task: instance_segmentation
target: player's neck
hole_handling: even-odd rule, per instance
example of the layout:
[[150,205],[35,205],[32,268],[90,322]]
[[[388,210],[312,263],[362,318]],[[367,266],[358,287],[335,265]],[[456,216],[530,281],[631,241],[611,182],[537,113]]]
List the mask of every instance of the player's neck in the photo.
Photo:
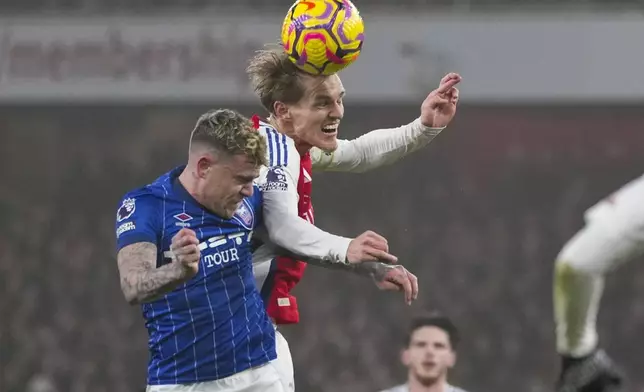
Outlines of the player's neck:
[[310,144],[303,142],[296,136],[292,127],[286,126],[272,116],[267,120],[270,124],[278,133],[282,133],[291,138],[294,142],[296,149],[301,156],[305,155],[313,146]]
[[197,183],[195,176],[190,168],[189,164],[182,172],[177,179],[184,188],[196,201],[202,205],[204,205],[204,201],[198,188]]
[[409,392],[446,392],[446,388],[447,384],[445,378],[442,377],[438,379],[433,383],[429,385],[425,385],[412,376],[413,377],[409,377],[408,384]]

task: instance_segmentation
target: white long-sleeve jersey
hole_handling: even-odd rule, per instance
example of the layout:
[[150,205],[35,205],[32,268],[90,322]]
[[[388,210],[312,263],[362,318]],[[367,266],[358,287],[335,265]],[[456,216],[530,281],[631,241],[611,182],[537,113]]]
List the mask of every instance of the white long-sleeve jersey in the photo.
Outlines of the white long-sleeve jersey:
[[[403,384],[391,388],[386,390],[380,391],[383,392],[409,392],[409,388],[408,384]],[[449,384],[446,384],[444,388],[444,392],[467,392],[467,391]]]
[[[257,182],[263,191],[264,199],[264,221],[270,241],[257,249],[253,255],[254,269],[257,285],[266,301],[275,282],[270,282],[271,271],[275,269],[274,261],[276,257],[273,244],[290,250],[296,253],[323,259],[332,262],[345,262],[348,247],[351,239],[328,233],[314,226],[312,212],[301,219],[298,215],[298,203],[299,197],[297,188],[301,171],[300,164],[301,157],[296,148],[293,139],[279,132],[268,123],[260,122],[259,131],[266,139],[267,144],[268,166],[261,169]],[[390,164],[428,144],[444,128],[432,128],[423,126],[418,118],[409,124],[397,128],[372,131],[354,140],[338,140],[337,150],[328,153],[313,147],[310,152],[313,170],[324,171],[363,172],[385,165]],[[295,306],[288,298],[277,298],[280,307]],[[305,182],[312,180],[310,172],[302,171]]]
[[[644,219],[644,175],[634,179],[616,191],[587,210],[585,214],[585,220],[588,222],[606,217],[616,217],[613,219],[619,219],[618,216],[622,216],[629,219],[640,220]],[[621,215],[617,215],[615,211],[621,211],[626,212]]]

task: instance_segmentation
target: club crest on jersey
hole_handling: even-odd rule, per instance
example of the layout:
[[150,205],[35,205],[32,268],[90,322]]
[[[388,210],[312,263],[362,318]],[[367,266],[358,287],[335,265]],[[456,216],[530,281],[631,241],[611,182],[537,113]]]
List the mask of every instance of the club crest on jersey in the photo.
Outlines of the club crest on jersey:
[[190,227],[190,223],[186,223],[189,221],[193,219],[194,218],[190,215],[184,212],[172,216],[180,222],[175,222],[175,225],[181,227]]
[[120,222],[131,217],[135,210],[135,199],[133,198],[127,198],[123,200],[123,201],[117,212],[117,222]]
[[252,210],[247,206],[246,201],[242,201],[235,214],[233,218],[239,222],[245,228],[250,230],[253,228],[254,218],[254,214]]

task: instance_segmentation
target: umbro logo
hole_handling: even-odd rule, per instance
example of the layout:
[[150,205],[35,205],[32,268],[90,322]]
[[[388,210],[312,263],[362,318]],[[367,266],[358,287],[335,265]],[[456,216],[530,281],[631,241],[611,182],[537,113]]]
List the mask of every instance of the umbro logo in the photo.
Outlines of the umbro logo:
[[194,218],[188,214],[184,212],[181,213],[173,216],[173,217],[182,222],[186,222]]
[[180,222],[175,222],[175,225],[181,227],[190,227],[190,223],[186,223],[194,218],[190,215],[184,212],[183,212],[172,216]]

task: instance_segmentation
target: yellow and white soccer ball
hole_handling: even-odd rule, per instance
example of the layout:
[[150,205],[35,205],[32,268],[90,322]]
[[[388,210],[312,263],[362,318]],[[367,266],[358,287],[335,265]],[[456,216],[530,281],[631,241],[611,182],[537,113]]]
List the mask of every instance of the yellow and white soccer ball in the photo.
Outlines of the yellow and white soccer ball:
[[281,38],[282,44],[292,62],[302,70],[312,75],[330,75],[345,68],[357,59],[362,49],[364,38],[364,23],[356,7],[348,0],[298,0],[292,5],[287,14],[282,27]]

